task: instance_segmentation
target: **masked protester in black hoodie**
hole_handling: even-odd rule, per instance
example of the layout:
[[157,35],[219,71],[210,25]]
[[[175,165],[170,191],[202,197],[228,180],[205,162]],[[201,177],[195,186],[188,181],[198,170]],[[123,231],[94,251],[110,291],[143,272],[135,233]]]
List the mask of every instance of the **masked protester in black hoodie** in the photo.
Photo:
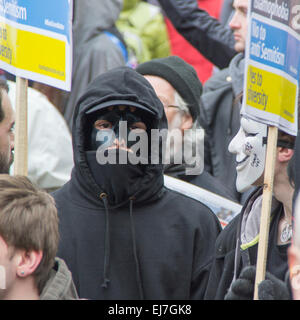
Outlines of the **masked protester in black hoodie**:
[[[127,125],[128,133],[147,133],[148,150],[153,151],[150,136],[151,129],[167,129],[167,121],[163,106],[148,81],[134,70],[126,67],[120,67],[112,70],[96,78],[89,86],[76,105],[73,126],[73,142],[75,166],[70,181],[62,188],[53,194],[58,208],[60,223],[60,242],[58,256],[64,258],[71,271],[80,297],[90,299],[125,300],[142,299],[202,299],[206,288],[210,266],[212,261],[215,241],[220,229],[219,221],[210,210],[199,202],[165,188],[163,179],[162,148],[157,152],[144,156],[145,148],[139,153],[140,163],[136,164],[121,162],[121,155],[130,156],[135,146],[131,141],[126,142],[122,133],[122,123]],[[99,164],[109,152],[118,156],[116,163]],[[152,164],[151,155],[157,158],[156,164]]]

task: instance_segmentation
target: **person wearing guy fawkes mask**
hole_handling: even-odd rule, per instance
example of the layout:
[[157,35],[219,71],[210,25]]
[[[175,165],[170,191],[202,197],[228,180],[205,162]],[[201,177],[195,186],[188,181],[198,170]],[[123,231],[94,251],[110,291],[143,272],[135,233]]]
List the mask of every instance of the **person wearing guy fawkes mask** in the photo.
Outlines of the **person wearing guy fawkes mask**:
[[[163,299],[202,299],[206,288],[216,238],[221,229],[218,219],[206,206],[199,202],[165,188],[163,178],[163,160],[162,149],[163,139],[157,139],[159,148],[155,148],[151,129],[167,130],[167,119],[162,105],[148,81],[131,68],[121,67],[109,71],[93,80],[76,104],[73,125],[74,166],[70,181],[53,195],[57,204],[60,222],[60,240],[58,256],[63,257],[71,271],[80,298],[108,300]],[[157,161],[152,164],[151,159],[153,151]]]
[[[229,145],[228,150],[235,155],[237,176],[236,181],[236,187],[239,192],[244,192],[253,186],[257,187],[246,201],[240,214],[232,220],[228,226],[221,232],[216,242],[216,257],[212,267],[205,297],[206,299],[227,300],[252,300],[254,295],[255,269],[257,258],[264,177],[266,150],[268,128],[265,124],[249,119],[246,114],[241,114],[240,129]],[[288,270],[288,258],[287,253],[292,237],[292,208],[294,188],[289,179],[287,169],[294,152],[294,145],[295,137],[285,133],[279,129],[277,143],[273,189],[267,260],[266,265],[266,280],[277,279],[284,281]],[[273,297],[278,295],[274,292]]]

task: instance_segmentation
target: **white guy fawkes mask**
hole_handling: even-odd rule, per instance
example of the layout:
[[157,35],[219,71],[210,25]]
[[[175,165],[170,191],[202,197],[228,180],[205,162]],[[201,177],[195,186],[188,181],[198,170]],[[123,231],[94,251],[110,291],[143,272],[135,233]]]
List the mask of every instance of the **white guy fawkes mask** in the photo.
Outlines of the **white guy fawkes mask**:
[[250,119],[242,115],[241,116],[241,125],[239,131],[230,143],[228,148],[229,152],[236,154],[236,161],[237,165],[236,168],[237,172],[236,187],[238,192],[243,192],[247,190],[260,178],[264,171],[266,151],[267,125]]

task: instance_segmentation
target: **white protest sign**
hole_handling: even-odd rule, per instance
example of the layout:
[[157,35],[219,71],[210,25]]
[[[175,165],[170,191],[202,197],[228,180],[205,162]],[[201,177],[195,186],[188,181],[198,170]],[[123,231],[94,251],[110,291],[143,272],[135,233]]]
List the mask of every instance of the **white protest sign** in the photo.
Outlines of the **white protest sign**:
[[182,180],[166,175],[164,175],[164,184],[167,188],[185,195],[202,203],[211,209],[212,212],[216,215],[220,222],[223,229],[235,216],[237,216],[241,211],[242,207],[240,204],[225,198],[208,190],[202,188]]

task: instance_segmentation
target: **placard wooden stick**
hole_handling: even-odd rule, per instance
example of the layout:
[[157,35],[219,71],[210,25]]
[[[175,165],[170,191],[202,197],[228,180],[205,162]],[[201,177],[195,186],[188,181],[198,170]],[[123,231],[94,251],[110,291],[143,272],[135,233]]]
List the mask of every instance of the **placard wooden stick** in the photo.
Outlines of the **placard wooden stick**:
[[258,287],[259,283],[265,279],[266,264],[268,247],[269,230],[270,222],[270,217],[272,200],[273,188],[274,175],[276,156],[277,141],[278,133],[278,128],[274,126],[268,126],[268,135],[266,157],[264,179],[264,183],[262,204],[260,224],[260,228],[257,259],[255,285],[254,300],[258,300]]
[[14,175],[23,175],[27,176],[28,172],[28,148],[27,113],[28,106],[27,97],[27,93],[28,83],[27,79],[16,77],[16,103],[15,126],[15,135],[14,158]]

